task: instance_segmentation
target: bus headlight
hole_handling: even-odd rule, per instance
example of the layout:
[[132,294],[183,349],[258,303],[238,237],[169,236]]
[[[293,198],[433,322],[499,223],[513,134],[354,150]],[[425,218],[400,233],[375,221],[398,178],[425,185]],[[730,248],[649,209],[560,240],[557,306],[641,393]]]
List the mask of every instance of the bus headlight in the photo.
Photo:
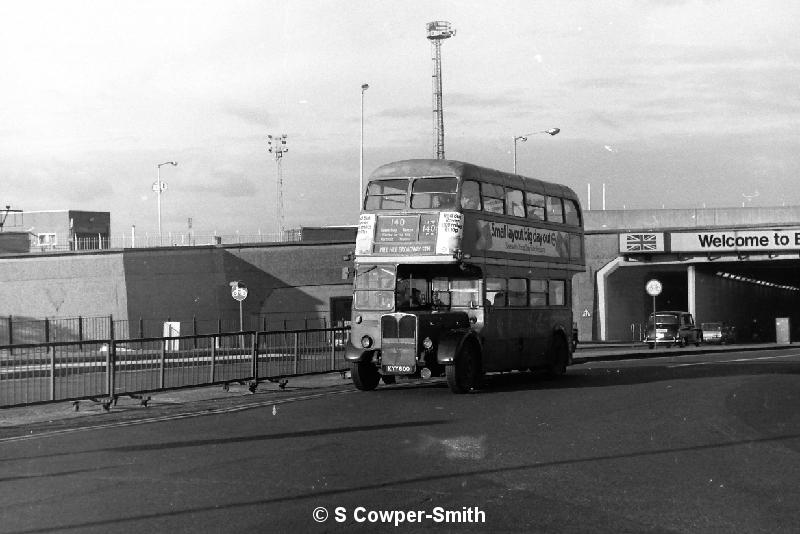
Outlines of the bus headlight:
[[423,347],[427,350],[431,350],[433,347],[433,342],[430,337],[425,337],[422,343]]
[[361,315],[357,315],[354,320],[355,323],[360,325],[363,319]]
[[371,347],[373,343],[373,341],[371,337],[367,335],[366,335],[361,338],[361,346],[366,349]]

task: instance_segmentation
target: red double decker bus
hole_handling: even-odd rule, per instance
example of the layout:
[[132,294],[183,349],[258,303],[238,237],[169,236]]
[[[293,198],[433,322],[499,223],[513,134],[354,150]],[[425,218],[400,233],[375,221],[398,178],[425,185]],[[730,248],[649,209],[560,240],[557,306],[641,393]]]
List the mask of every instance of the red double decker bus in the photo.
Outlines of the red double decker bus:
[[463,393],[479,388],[484,372],[542,369],[560,376],[572,362],[573,322],[571,300],[572,275],[585,269],[582,213],[576,193],[566,186],[450,160],[419,159],[394,162],[378,168],[369,178],[360,216],[355,253],[355,272],[351,335],[345,356],[352,365],[352,378],[358,390],[374,390],[380,382],[394,383],[397,375],[445,376],[452,392]]

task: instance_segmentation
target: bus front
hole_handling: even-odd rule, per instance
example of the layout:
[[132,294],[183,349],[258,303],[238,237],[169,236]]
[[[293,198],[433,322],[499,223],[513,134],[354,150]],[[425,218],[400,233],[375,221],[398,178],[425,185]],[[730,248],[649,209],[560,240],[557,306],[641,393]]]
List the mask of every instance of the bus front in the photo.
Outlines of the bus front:
[[460,179],[445,167],[437,174],[424,176],[374,175],[368,184],[356,240],[354,290],[350,341],[345,356],[352,365],[352,380],[360,390],[374,390],[380,381],[393,384],[397,376],[442,376],[459,345],[477,324],[481,294],[480,280],[462,261],[463,214],[456,210]]

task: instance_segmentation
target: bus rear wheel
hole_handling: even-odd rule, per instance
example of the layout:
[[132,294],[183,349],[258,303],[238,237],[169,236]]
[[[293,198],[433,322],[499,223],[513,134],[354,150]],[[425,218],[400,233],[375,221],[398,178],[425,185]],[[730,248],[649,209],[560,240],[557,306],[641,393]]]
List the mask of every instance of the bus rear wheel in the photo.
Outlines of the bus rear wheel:
[[459,394],[467,393],[479,389],[482,376],[482,371],[479,351],[473,342],[467,342],[462,348],[454,363],[446,366],[445,371],[447,382],[451,392]]
[[556,335],[551,350],[548,360],[547,375],[554,378],[560,377],[566,374],[569,357],[569,349],[566,341],[562,335]]
[[371,391],[377,388],[380,379],[380,375],[376,366],[371,362],[357,362],[352,364],[351,375],[353,382],[357,389],[364,391]]

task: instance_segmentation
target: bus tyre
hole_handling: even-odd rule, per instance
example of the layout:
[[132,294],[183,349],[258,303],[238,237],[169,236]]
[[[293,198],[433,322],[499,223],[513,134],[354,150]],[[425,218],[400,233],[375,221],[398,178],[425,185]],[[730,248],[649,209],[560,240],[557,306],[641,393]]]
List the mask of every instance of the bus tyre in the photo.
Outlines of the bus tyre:
[[451,392],[459,394],[466,393],[477,390],[480,386],[482,374],[480,354],[474,343],[470,342],[466,342],[456,358],[453,364],[447,365],[445,371],[447,382]]
[[351,373],[353,382],[357,389],[364,391],[371,391],[377,388],[380,379],[380,375],[376,366],[371,362],[357,362],[352,364]]
[[547,374],[553,378],[560,377],[566,374],[567,365],[569,358],[569,352],[567,343],[562,335],[556,335],[552,346],[547,370]]

